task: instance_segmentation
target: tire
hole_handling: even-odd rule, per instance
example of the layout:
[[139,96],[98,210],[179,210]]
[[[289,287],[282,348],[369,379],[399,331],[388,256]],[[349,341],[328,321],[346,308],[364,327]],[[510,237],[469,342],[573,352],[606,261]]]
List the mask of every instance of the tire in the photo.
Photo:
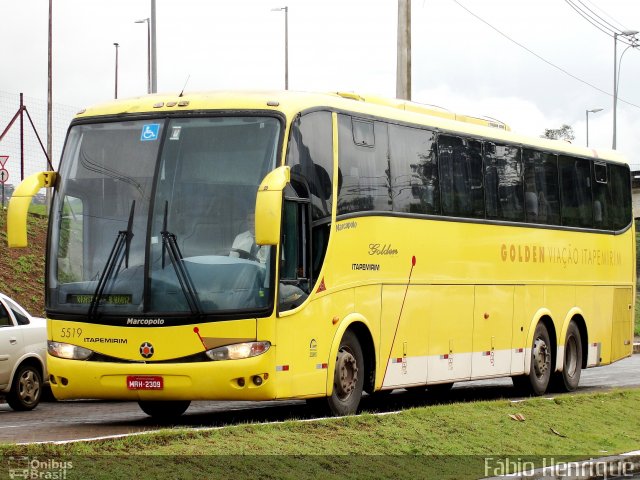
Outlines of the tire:
[[17,370],[15,374],[10,392],[7,395],[6,400],[12,409],[19,411],[26,411],[34,409],[39,403],[41,398],[43,387],[42,375],[36,366],[29,364],[23,364]]
[[341,341],[336,358],[336,364],[334,374],[334,385],[332,395],[327,398],[327,403],[330,411],[333,415],[338,416],[350,415],[356,413],[362,396],[365,372],[364,369],[364,360],[362,350],[359,341],[353,332],[347,331],[344,335]]
[[554,391],[563,392],[570,392],[575,390],[578,386],[580,380],[582,367],[582,345],[580,331],[575,323],[571,322],[567,331],[564,347],[564,352],[563,371],[554,373],[552,380],[552,386]]
[[185,401],[180,400],[176,401],[139,401],[138,403],[141,409],[148,415],[156,419],[173,419],[182,415],[188,408],[191,402],[187,400]]
[[530,367],[530,371],[528,375],[517,376],[512,378],[515,387],[523,393],[536,396],[542,395],[546,392],[549,385],[553,367],[552,362],[552,347],[546,326],[542,323],[538,323],[535,330],[533,342],[531,348]]

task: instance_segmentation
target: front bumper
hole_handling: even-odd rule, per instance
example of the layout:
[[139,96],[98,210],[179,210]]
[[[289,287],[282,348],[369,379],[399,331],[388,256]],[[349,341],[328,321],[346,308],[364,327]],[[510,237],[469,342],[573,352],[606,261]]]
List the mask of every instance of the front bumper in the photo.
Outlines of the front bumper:
[[[46,355],[52,392],[57,399],[81,399],[148,400],[271,400],[276,398],[275,379],[275,349],[273,345],[266,353],[255,357],[239,360],[181,363],[123,363],[68,360]],[[163,376],[163,390],[128,390],[127,385],[127,376],[138,375]],[[261,383],[253,379],[257,376],[261,377]]]

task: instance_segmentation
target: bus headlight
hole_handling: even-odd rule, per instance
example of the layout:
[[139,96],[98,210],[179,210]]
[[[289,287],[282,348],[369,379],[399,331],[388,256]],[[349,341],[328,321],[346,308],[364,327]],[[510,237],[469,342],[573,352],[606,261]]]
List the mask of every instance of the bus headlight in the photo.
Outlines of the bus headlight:
[[265,342],[252,342],[229,345],[208,350],[205,353],[210,359],[215,361],[222,360],[230,360],[243,359],[260,355],[266,352],[271,346],[270,342],[263,341]]
[[86,360],[93,352],[90,350],[82,347],[60,342],[48,341],[47,344],[48,353],[52,356],[65,359],[80,360]]

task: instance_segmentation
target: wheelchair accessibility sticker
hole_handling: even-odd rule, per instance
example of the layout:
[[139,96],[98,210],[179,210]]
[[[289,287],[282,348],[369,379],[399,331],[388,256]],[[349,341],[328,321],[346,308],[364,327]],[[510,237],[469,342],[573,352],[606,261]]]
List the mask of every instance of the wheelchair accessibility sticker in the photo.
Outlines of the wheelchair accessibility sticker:
[[143,126],[141,134],[140,141],[154,141],[158,139],[159,133],[160,124],[147,124]]

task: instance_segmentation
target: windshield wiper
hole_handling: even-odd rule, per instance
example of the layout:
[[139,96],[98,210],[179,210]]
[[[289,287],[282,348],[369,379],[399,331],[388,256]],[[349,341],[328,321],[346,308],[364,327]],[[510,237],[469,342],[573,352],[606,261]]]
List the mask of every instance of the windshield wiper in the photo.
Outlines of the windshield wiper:
[[202,310],[193,281],[190,276],[188,271],[185,266],[183,260],[183,256],[178,245],[176,235],[167,230],[168,205],[168,201],[165,201],[165,206],[163,222],[163,230],[160,232],[162,237],[162,268],[165,269],[165,255],[168,250],[171,263],[172,263],[181,288],[185,296],[191,312],[199,316],[202,314]]
[[[135,208],[135,200],[133,200],[131,205],[129,217],[126,230],[119,231],[103,270],[99,278],[96,288],[92,297],[88,313],[89,318],[93,319],[97,313],[98,308],[108,282],[114,278],[120,270],[123,260],[125,263],[125,268],[128,268],[130,247],[131,241],[134,235],[132,231]],[[122,254],[124,248],[124,256]]]

